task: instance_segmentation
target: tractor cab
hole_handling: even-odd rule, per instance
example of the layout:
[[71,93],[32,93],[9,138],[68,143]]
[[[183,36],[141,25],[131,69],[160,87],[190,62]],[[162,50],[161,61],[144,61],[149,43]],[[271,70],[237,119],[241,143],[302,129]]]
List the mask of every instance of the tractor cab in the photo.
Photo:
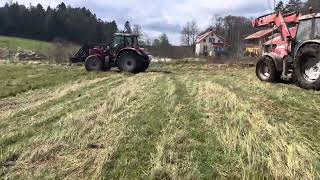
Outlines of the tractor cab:
[[128,47],[138,47],[138,35],[125,33],[115,33],[114,39],[113,48],[119,50]]
[[296,37],[296,43],[298,46],[306,41],[313,40],[319,40],[320,38],[320,14],[311,14],[300,17],[300,21]]

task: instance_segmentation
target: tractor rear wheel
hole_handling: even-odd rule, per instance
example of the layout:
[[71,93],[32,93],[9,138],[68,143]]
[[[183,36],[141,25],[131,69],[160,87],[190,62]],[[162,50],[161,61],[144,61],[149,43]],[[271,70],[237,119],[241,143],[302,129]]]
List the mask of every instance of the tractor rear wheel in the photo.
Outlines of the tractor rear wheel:
[[320,45],[318,44],[308,44],[299,50],[295,59],[294,64],[295,70],[294,68],[296,79],[297,77],[297,84],[302,88],[307,89],[320,90]]
[[280,80],[281,73],[277,71],[274,61],[269,57],[265,57],[261,59],[260,59],[257,64],[256,67],[256,74],[258,78],[262,81],[269,82],[276,82]]
[[104,68],[104,64],[101,59],[97,56],[96,55],[92,55],[88,57],[87,58],[85,62],[85,67],[87,71],[102,71]]
[[139,72],[144,72],[149,68],[150,62],[149,60],[143,59],[142,61],[141,59],[140,65]]
[[139,71],[138,59],[137,54],[136,54],[132,52],[124,52],[119,56],[118,63],[118,67],[120,71],[123,71],[133,73],[138,73]]

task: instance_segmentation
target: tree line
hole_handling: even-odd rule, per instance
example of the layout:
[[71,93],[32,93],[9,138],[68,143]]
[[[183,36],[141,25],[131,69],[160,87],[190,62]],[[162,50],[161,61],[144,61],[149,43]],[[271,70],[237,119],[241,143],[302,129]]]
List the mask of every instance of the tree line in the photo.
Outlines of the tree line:
[[280,0],[276,6],[275,9],[276,12],[290,13],[293,12],[300,12],[304,14],[310,13],[309,12],[311,7],[312,7],[312,11],[316,13],[320,12],[320,1],[318,0],[308,0],[305,2],[300,1],[302,0],[289,0],[289,2],[287,3],[285,3],[281,0]]
[[117,25],[115,21],[109,22],[104,21],[98,18],[89,10],[84,7],[82,8],[74,8],[70,6],[66,6],[63,2],[54,8],[48,7],[45,10],[41,4],[34,6],[27,7],[16,3],[7,3],[4,7],[0,7],[0,35],[12,36],[42,40],[47,41],[52,41],[57,39],[81,43],[88,42],[103,43],[112,41],[113,35],[118,29]]
[[[213,15],[212,20],[208,28],[203,31],[200,31],[197,24],[194,20],[187,22],[183,27],[181,31],[181,44],[188,46],[194,46],[196,41],[196,37],[205,33],[214,28],[215,33],[219,36],[223,38],[226,44],[227,48],[231,54],[237,54],[243,51],[243,40],[245,37],[257,31],[257,29],[253,28],[251,23],[253,19],[248,17],[228,15],[229,16]],[[284,1],[279,1],[275,9],[276,12],[290,13],[291,12],[300,12],[304,14],[309,13],[309,7],[312,7],[313,12],[320,12],[320,0],[310,0],[303,2],[300,0],[289,0],[288,4],[283,2]]]

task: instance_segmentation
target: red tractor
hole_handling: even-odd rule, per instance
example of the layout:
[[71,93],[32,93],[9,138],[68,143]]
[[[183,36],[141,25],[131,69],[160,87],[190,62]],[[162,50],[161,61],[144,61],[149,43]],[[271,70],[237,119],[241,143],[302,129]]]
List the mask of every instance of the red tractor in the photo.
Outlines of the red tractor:
[[145,72],[148,68],[150,63],[150,59],[148,53],[144,49],[139,47],[138,42],[138,35],[125,33],[115,33],[114,37],[114,41],[112,46],[100,45],[90,45],[86,44],[79,50],[75,56],[70,59],[74,63],[80,62],[84,62],[87,71],[96,71],[109,70],[114,67],[118,67],[120,71],[123,71],[133,73]]
[[274,82],[281,80],[281,79],[286,80],[290,79],[296,82],[301,88],[308,89],[320,90],[320,14],[310,14],[302,16],[300,13],[294,13],[283,15],[279,12],[267,15],[258,18],[253,21],[253,26],[255,27],[274,26],[281,36],[280,38],[272,42],[272,51],[264,54],[257,64],[256,69],[256,74],[261,81]]

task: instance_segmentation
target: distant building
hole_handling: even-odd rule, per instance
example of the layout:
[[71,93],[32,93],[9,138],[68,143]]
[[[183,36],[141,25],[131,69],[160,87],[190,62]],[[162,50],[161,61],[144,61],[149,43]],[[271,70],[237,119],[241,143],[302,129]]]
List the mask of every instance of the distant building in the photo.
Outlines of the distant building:
[[267,29],[259,31],[245,38],[245,54],[246,54],[253,57],[257,56],[261,56],[265,50],[264,48],[265,42],[269,40],[269,38],[272,34],[275,29],[273,28],[269,29]]
[[215,30],[213,29],[209,29],[208,31],[198,36],[196,40],[195,54],[198,56],[217,56],[215,55],[225,51],[225,44],[223,38],[216,34]]

